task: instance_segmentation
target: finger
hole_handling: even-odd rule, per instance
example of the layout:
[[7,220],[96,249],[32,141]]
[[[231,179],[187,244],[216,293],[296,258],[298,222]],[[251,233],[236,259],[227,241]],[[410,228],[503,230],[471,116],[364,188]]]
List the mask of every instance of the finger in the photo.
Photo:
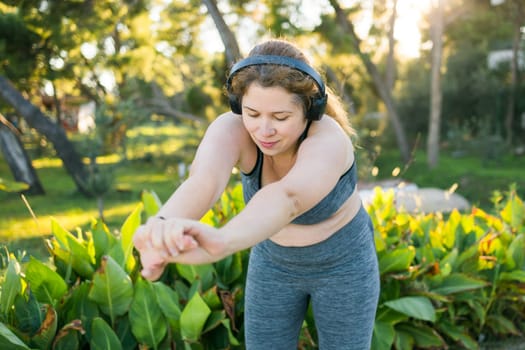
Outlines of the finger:
[[162,274],[164,270],[163,268],[159,268],[153,269],[155,268],[150,268],[146,269],[147,268],[143,269],[141,273],[143,277],[151,281],[155,281],[155,280],[159,279]]
[[135,247],[139,250],[147,248],[146,247],[146,243],[147,239],[146,230],[144,226],[145,225],[142,225],[138,227],[133,236],[133,243]]
[[164,242],[165,240],[165,222],[152,222],[150,226],[151,234],[150,233],[150,238],[151,248],[160,251],[166,250],[166,247]]
[[179,220],[170,220],[168,225],[165,226],[165,230],[164,243],[168,250],[170,255],[174,256],[179,255],[180,251],[184,250],[184,245],[181,239],[183,236],[183,226],[179,222]]

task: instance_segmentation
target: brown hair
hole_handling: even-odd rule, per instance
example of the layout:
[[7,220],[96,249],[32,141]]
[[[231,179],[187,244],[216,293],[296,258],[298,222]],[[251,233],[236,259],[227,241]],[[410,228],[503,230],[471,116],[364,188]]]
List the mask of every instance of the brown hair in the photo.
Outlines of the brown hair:
[[[303,106],[305,111],[309,108],[312,98],[319,93],[317,85],[310,76],[288,66],[266,64],[264,65],[254,65],[244,68],[235,74],[231,81],[229,93],[238,97],[239,102],[251,83],[256,82],[264,87],[279,86],[298,96],[299,101]],[[264,42],[256,46],[249,52],[248,56],[269,55],[287,56],[304,62],[310,65],[305,55],[294,44],[282,39],[273,39]],[[337,121],[350,136],[355,134],[348,120],[348,116],[341,101],[332,91],[329,87],[325,87],[328,98],[325,113]]]

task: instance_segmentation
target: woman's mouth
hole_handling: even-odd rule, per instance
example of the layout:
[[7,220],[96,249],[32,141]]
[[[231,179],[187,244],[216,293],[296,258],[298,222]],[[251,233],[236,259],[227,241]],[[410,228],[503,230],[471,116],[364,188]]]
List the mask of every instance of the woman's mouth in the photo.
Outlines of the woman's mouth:
[[269,142],[259,141],[260,145],[265,148],[269,149],[273,147],[277,142]]

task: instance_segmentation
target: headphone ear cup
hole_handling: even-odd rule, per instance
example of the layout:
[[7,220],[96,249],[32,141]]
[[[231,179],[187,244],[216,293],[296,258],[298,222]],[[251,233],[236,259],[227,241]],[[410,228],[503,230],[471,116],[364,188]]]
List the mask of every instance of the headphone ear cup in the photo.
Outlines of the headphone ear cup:
[[241,104],[239,100],[235,95],[231,94],[229,94],[229,101],[230,107],[233,113],[240,114],[242,114],[242,108]]
[[327,102],[327,95],[322,96],[324,97],[317,97],[312,99],[312,102],[310,107],[306,113],[306,115],[307,119],[316,121],[321,119],[325,111],[326,106]]

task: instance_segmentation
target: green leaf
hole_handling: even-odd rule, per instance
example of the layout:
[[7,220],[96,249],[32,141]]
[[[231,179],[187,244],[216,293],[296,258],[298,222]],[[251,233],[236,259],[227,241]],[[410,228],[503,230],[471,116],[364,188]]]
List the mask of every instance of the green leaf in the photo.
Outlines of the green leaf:
[[27,286],[25,292],[26,296],[19,294],[16,296],[14,304],[14,314],[16,321],[18,330],[32,336],[37,332],[44,320],[45,313],[40,304],[32,292],[30,286]]
[[82,327],[82,322],[78,320],[73,320],[73,321],[63,326],[58,333],[54,341],[53,350],[64,350],[79,349],[79,333],[84,333],[84,329]]
[[444,341],[434,329],[428,326],[420,324],[416,326],[412,324],[400,324],[395,327],[395,329],[410,335],[415,341],[415,345],[424,348],[429,348],[433,347],[442,348],[446,345]]
[[487,317],[487,325],[497,334],[521,336],[521,334],[514,324],[513,321],[507,318],[502,315],[492,315]]
[[65,299],[65,301],[61,308],[61,312],[65,317],[65,322],[71,322],[75,320],[80,320],[88,338],[91,336],[91,323],[94,318],[100,316],[100,311],[95,302],[89,299],[89,294],[91,287],[91,281],[86,281],[74,286],[70,291]]
[[229,285],[239,278],[242,274],[243,270],[242,257],[242,252],[237,252],[215,263],[215,267],[221,284],[225,286]]
[[228,334],[228,338],[231,345],[237,346],[240,345],[239,341],[235,338],[232,332],[231,327],[231,323],[230,319],[223,319],[222,322],[223,326],[227,329]]
[[392,272],[406,271],[409,267],[415,256],[415,249],[406,248],[404,249],[399,249],[392,251],[387,252],[379,258],[379,266],[381,275]]
[[98,220],[93,223],[91,228],[93,240],[95,251],[95,257],[96,265],[98,266],[103,255],[108,255],[109,250],[114,246],[117,240],[113,234],[109,230],[102,220]]
[[515,271],[507,272],[502,272],[499,276],[499,280],[504,281],[516,281],[520,282],[525,283],[525,271],[521,270],[513,270]]
[[141,199],[143,204],[146,215],[148,217],[154,216],[158,211],[162,205],[162,203],[155,192],[153,191],[143,191],[141,195]]
[[56,240],[59,244],[54,246],[53,253],[60,258],[67,264],[71,265],[77,274],[85,278],[91,278],[95,270],[93,266],[95,259],[94,255],[90,255],[87,245],[84,245],[81,240],[78,239],[60,225],[56,220],[52,219],[52,232]]
[[124,315],[128,310],[133,297],[133,288],[131,280],[124,270],[109,256],[104,256],[101,261],[101,266],[94,275],[91,289],[89,293],[89,298],[97,303],[103,313],[110,316],[113,325],[117,316]]
[[505,253],[506,259],[506,265],[509,269],[520,268],[525,269],[525,234],[518,234],[512,241],[507,248]]
[[37,332],[33,335],[31,339],[32,343],[36,345],[40,349],[48,349],[53,341],[56,335],[58,321],[56,312],[54,308],[50,305],[45,305],[45,317]]
[[153,287],[155,291],[156,298],[158,305],[162,305],[161,311],[165,315],[167,319],[172,320],[179,320],[181,313],[178,294],[172,289],[163,283],[159,282],[153,283]]
[[90,343],[90,349],[95,350],[123,350],[119,339],[111,327],[100,317],[96,317],[92,323],[92,329]]
[[137,264],[135,258],[132,253],[133,251],[133,236],[137,228],[140,226],[141,222],[142,204],[139,204],[127,218],[121,228],[121,243],[122,249],[124,253],[124,260],[127,272],[130,273],[134,269]]
[[452,339],[460,343],[467,349],[475,349],[475,350],[479,349],[478,343],[468,335],[466,333],[464,327],[452,324],[446,320],[444,320],[439,323],[439,328],[442,333],[447,335]]
[[200,336],[207,319],[211,312],[210,308],[206,304],[201,297],[199,293],[194,293],[185,308],[183,309],[180,320],[181,324],[181,334],[184,340],[197,341]]
[[0,349],[18,350],[22,349],[23,350],[30,350],[30,348],[20,339],[2,322],[0,322]]
[[378,350],[390,350],[394,341],[395,333],[393,325],[385,322],[377,321],[376,319],[374,326],[372,342],[372,346],[371,349]]
[[431,287],[430,291],[434,293],[445,295],[482,288],[488,285],[488,282],[480,279],[476,279],[460,273],[456,273],[450,275],[443,278],[440,284],[436,286]]
[[180,276],[190,283],[192,283],[196,280],[200,280],[202,285],[203,289],[209,289],[214,285],[215,279],[214,280],[215,269],[212,264],[190,265],[180,264],[176,264],[176,269]]
[[2,286],[0,297],[0,309],[3,315],[7,315],[9,311],[13,305],[16,297],[20,293],[22,288],[20,274],[20,267],[18,262],[12,255],[9,257],[9,261],[6,274],[5,275],[5,279]]
[[162,313],[161,308],[157,302],[155,291],[151,282],[140,279],[136,282],[135,295],[129,311],[129,317],[132,331],[139,343],[145,344],[152,348],[156,348],[165,336],[167,332],[167,323]]
[[511,227],[517,230],[524,223],[525,219],[525,209],[523,201],[516,195],[511,195],[505,206],[501,212],[501,218],[505,221],[510,224]]
[[26,279],[31,286],[33,292],[39,302],[55,305],[58,300],[60,300],[67,291],[67,284],[59,274],[49,268],[49,267],[33,257],[31,257],[25,271]]
[[436,315],[435,310],[431,302],[428,298],[419,296],[410,296],[408,297],[404,297],[386,302],[385,301],[385,305],[391,308],[408,316],[418,319],[434,322],[436,319]]

